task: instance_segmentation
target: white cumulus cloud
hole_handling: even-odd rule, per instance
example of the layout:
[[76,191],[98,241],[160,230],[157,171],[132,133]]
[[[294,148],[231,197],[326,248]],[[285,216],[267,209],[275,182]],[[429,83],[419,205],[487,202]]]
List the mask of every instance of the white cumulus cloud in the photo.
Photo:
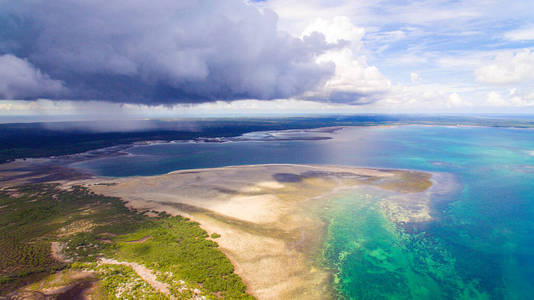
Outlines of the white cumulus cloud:
[[303,32],[301,36],[307,36],[314,32],[319,32],[325,35],[327,43],[336,43],[341,40],[343,40],[351,43],[352,48],[358,49],[361,44],[361,40],[365,33],[364,28],[354,26],[348,17],[344,16],[337,16],[331,19],[327,19],[319,18],[310,23]]
[[372,102],[376,100],[376,95],[386,92],[390,88],[391,84],[389,80],[379,71],[377,67],[368,65],[365,56],[358,55],[358,51],[361,47],[361,40],[365,33],[364,29],[353,25],[349,18],[342,16],[337,16],[329,20],[321,19],[317,19],[310,23],[308,27],[304,30],[303,35],[308,35],[312,32],[318,32],[324,35],[327,42],[331,43],[343,41],[347,43],[347,47],[339,48],[333,48],[318,56],[316,60],[318,64],[334,63],[335,67],[335,72],[333,76],[327,80],[321,88],[305,94],[305,97],[313,99],[323,99],[334,102],[345,102],[358,104]]
[[504,84],[521,83],[521,82],[534,80],[534,53],[527,49],[512,53],[509,52],[498,54],[490,64],[479,68],[475,70],[475,77],[480,82],[494,84]]
[[447,107],[455,107],[470,106],[470,104],[462,99],[458,93],[453,93],[449,95],[448,100],[446,103]]
[[527,93],[523,93],[519,94],[515,92],[510,94],[506,97],[495,91],[492,91],[488,93],[485,103],[487,106],[502,107],[530,107],[534,106],[534,97]]

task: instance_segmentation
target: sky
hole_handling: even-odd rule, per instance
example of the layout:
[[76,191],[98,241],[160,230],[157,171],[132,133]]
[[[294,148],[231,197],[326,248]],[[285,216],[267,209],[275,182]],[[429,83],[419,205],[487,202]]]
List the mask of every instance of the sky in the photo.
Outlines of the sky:
[[224,1],[180,0],[143,1],[139,0],[0,0],[0,119],[13,120],[20,116],[36,119],[162,118],[359,113],[534,113],[534,1],[469,1],[333,0],[329,1],[307,0]]

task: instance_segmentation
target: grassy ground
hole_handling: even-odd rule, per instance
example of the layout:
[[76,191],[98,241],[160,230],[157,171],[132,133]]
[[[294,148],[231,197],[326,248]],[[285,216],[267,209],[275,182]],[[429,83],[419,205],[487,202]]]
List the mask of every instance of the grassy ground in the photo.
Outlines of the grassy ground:
[[[78,186],[69,191],[62,190],[54,184],[23,186],[0,191],[0,295],[8,294],[33,282],[54,281],[52,277],[69,270],[81,269],[95,273],[99,280],[94,293],[104,295],[108,298],[136,298],[143,293],[150,299],[164,299],[168,296],[153,289],[129,267],[124,265],[109,265],[98,263],[100,257],[112,258],[118,261],[139,263],[149,269],[159,281],[167,285],[171,294],[178,298],[187,298],[205,296],[209,299],[222,298],[232,299],[250,298],[242,281],[234,272],[233,266],[225,255],[218,250],[217,245],[198,224],[187,219],[160,214],[156,217],[148,217],[142,212],[127,209],[119,198],[100,196]],[[50,242],[57,242],[63,246],[62,254],[69,263],[61,262],[52,257]]]

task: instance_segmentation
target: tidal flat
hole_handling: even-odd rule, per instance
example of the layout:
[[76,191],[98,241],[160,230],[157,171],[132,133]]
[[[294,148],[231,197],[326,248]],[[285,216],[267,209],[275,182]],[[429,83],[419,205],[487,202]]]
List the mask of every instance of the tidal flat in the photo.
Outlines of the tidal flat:
[[[75,293],[82,298],[99,294],[103,297],[120,297],[124,287],[119,282],[144,283],[130,295],[142,293],[162,299],[190,294],[193,298],[200,295],[246,298],[249,294],[259,299],[316,299],[335,298],[337,294],[333,285],[335,270],[324,261],[321,254],[326,238],[329,222],[325,216],[331,200],[345,193],[380,193],[380,204],[385,214],[398,224],[430,221],[430,192],[433,180],[431,174],[416,171],[285,164],[275,165],[254,165],[177,171],[158,176],[117,178],[88,176],[70,169],[49,165],[46,160],[29,160],[4,164],[0,170],[3,204],[1,214],[7,218],[4,247],[15,255],[3,263],[3,280],[10,295],[57,296]],[[213,242],[226,257],[217,258],[217,251],[207,255],[213,257],[217,269],[237,277],[221,287],[207,277],[191,278],[183,258],[199,251],[207,251]],[[193,246],[179,251],[167,235],[173,235],[178,241],[189,238],[206,240],[206,246]],[[38,254],[42,259],[35,262],[15,254],[26,245],[39,245]],[[26,239],[8,240],[20,230],[30,230]],[[196,274],[202,274],[197,268],[203,264],[196,262],[190,271]],[[232,265],[230,269],[225,267],[227,257]],[[43,208],[50,213],[42,216]],[[30,231],[37,226],[40,232]],[[181,282],[177,288],[175,282]]]
[[332,166],[286,165],[258,165],[176,171],[163,175],[146,177],[102,178],[78,181],[64,185],[75,184],[85,186],[95,193],[124,199],[128,207],[155,213],[161,212],[188,217],[197,222],[210,234],[220,235],[217,241],[221,250],[228,256],[247,285],[249,293],[261,299],[317,299],[334,298],[336,294],[332,284],[335,271],[322,262],[320,258],[328,227],[328,220],[325,216],[331,200],[344,193],[380,193],[380,205],[386,215],[398,224],[425,222],[432,220],[430,203],[432,180],[431,173],[402,170],[369,169],[350,167]]

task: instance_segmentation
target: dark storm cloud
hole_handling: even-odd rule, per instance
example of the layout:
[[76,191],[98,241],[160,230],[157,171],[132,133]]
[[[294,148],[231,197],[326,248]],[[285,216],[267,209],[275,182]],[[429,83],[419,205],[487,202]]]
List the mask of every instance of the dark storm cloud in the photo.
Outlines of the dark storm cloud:
[[[162,1],[64,0],[28,0],[0,1],[0,56],[11,62],[15,61],[26,68],[25,72],[35,75],[33,82],[18,82],[16,88],[0,86],[0,97],[16,97],[20,99],[43,97],[58,99],[100,100],[131,103],[166,104],[250,98],[261,99],[285,98],[298,95],[315,88],[333,75],[335,66],[331,63],[317,64],[314,57],[331,48],[345,46],[343,41],[329,45],[322,34],[315,33],[300,39],[276,29],[277,15],[269,10],[260,11],[255,7],[238,0],[211,1],[177,0]],[[0,81],[9,80],[10,74],[0,72]]]
[[41,97],[46,96],[53,97],[66,92],[62,82],[52,79],[47,75],[34,68],[28,61],[21,59],[9,54],[0,55],[0,96],[3,96],[7,98],[28,97]]

